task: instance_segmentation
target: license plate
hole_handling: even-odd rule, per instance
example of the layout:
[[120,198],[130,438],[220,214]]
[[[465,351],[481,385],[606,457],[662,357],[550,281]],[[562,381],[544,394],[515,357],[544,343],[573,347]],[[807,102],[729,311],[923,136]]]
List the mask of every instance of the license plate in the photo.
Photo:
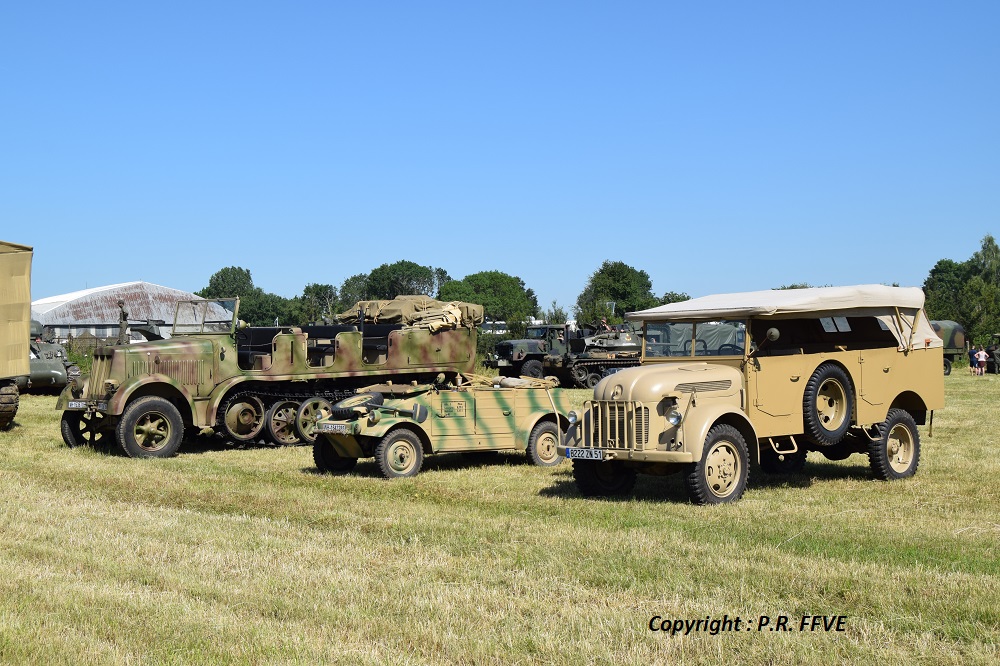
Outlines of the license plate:
[[572,459],[595,460],[604,460],[604,453],[601,449],[581,448],[571,448],[566,448],[566,459]]
[[[91,405],[86,401],[69,401],[67,409],[87,409]],[[98,401],[92,406],[98,411],[106,411],[108,407],[107,401]]]
[[348,434],[348,424],[334,423],[321,423],[317,425],[319,432],[323,432],[337,434]]

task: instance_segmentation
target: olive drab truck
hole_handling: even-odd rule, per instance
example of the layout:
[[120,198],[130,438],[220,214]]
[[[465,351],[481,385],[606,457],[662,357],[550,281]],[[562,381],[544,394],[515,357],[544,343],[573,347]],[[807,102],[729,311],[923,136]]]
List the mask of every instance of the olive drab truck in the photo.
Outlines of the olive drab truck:
[[605,331],[573,330],[567,324],[528,325],[525,339],[502,341],[496,344],[494,352],[486,361],[486,367],[493,368],[505,376],[540,378],[544,376],[556,376],[565,387],[593,388],[607,372],[638,365],[640,361],[641,337],[627,325]]
[[239,298],[178,302],[169,339],[98,348],[94,354],[91,374],[72,380],[58,397],[57,409],[63,410],[61,428],[64,441],[70,446],[114,440],[127,455],[135,457],[165,457],[175,454],[185,432],[217,432],[238,443],[266,439],[275,444],[301,443],[301,436],[294,424],[300,410],[313,410],[313,404],[302,404],[311,397],[335,402],[352,395],[357,388],[381,381],[426,383],[473,371],[478,325],[483,320],[482,306],[457,302],[445,303],[423,296],[405,296],[389,301],[362,301],[330,323],[316,326],[250,327],[238,319]]
[[708,296],[628,314],[643,325],[642,366],[623,370],[602,380],[579,414],[570,413],[571,426],[558,451],[572,461],[576,484],[583,495],[624,495],[630,493],[638,473],[660,474],[683,473],[691,502],[713,504],[738,500],[745,490],[751,462],[766,474],[801,471],[810,450],[834,461],[865,453],[875,477],[886,480],[910,477],[917,471],[921,446],[918,425],[932,424],[933,410],[943,407],[942,344],[922,309],[924,298],[922,289],[865,285],[861,286],[762,291]]
[[943,373],[946,377],[951,374],[953,364],[965,365],[968,361],[968,344],[965,331],[961,324],[950,320],[932,320],[931,324],[935,332],[943,341]]
[[29,375],[30,295],[30,278],[32,254],[31,247],[0,241],[0,431],[8,430],[12,426],[19,404],[18,380]]

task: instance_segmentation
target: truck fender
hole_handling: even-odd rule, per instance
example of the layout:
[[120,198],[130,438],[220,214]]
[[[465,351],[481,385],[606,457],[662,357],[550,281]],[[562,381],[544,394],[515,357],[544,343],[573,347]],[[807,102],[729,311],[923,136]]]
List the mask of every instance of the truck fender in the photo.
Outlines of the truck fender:
[[708,406],[695,411],[696,423],[686,421],[683,428],[684,438],[684,449],[692,453],[696,460],[700,460],[703,452],[704,443],[710,429],[718,423],[726,423],[736,428],[744,437],[752,460],[756,458],[757,442],[756,432],[751,423],[744,413],[729,406],[720,404]]

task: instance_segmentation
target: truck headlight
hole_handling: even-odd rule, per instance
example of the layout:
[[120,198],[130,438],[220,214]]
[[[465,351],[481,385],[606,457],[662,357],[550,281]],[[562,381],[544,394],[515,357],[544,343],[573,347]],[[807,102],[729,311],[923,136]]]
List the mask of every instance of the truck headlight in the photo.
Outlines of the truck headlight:
[[574,410],[567,413],[567,418],[570,425],[574,425],[578,422],[579,418],[578,414]]
[[668,421],[672,426],[676,427],[680,425],[683,420],[683,416],[680,412],[674,409],[667,413],[666,417]]

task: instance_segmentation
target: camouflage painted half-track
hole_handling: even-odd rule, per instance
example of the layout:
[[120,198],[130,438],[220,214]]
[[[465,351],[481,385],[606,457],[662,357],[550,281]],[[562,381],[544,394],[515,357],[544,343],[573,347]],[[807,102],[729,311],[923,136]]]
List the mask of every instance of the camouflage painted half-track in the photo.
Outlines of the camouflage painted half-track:
[[381,474],[388,479],[417,475],[426,455],[443,452],[490,452],[504,450],[522,450],[537,466],[553,466],[562,462],[555,449],[567,427],[568,399],[548,381],[501,377],[490,385],[469,385],[460,379],[458,384],[409,386],[383,385],[371,386],[336,404],[320,404],[317,411],[323,415],[313,423],[298,422],[304,436],[311,428],[315,435],[314,461],[321,472],[339,474],[350,472],[361,458],[374,458]]
[[373,381],[426,383],[442,377],[445,381],[473,369],[478,325],[482,320],[482,306],[464,303],[445,303],[422,296],[408,296],[389,301],[361,301],[330,324],[292,327],[249,327],[238,319],[239,298],[179,302],[169,339],[100,348],[94,352],[92,373],[70,383],[58,398],[57,409],[63,410],[62,433],[68,446],[114,440],[131,457],[163,457],[175,454],[185,432],[217,431],[236,443],[267,441],[282,444],[299,443],[288,428],[303,399],[319,395],[336,402]]
[[500,341],[495,347],[495,352],[486,362],[486,366],[496,369],[506,376],[525,376],[529,377],[556,376],[564,387],[593,388],[601,378],[620,369],[639,365],[641,353],[641,337],[629,327],[594,333],[592,329],[572,330],[565,324],[528,326],[525,339]]
[[18,382],[29,374],[30,294],[30,277],[32,254],[31,247],[0,241],[0,329],[0,431],[7,430],[12,426],[19,404]]

